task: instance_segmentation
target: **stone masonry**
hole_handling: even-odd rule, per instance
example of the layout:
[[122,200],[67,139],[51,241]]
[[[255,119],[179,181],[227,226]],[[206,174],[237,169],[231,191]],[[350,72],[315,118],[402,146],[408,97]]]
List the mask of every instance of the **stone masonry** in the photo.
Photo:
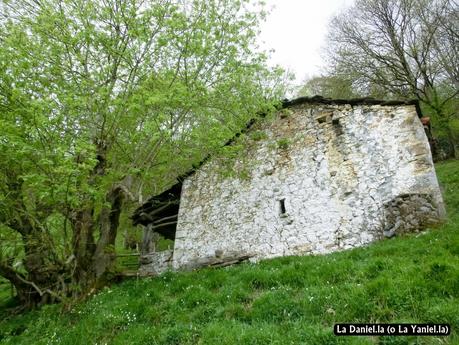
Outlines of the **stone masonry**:
[[[234,252],[250,254],[255,260],[279,256],[324,253],[356,247],[406,231],[417,231],[442,219],[445,213],[426,135],[414,106],[301,104],[279,112],[275,119],[262,121],[247,133],[245,149],[231,167],[235,170],[246,169],[243,177],[223,177],[216,162],[210,161],[183,182],[172,266],[177,270],[198,259]],[[250,139],[250,133],[258,133],[258,138]]]
[[376,103],[308,102],[291,103],[274,115],[258,121],[242,136],[235,140],[244,147],[233,159],[213,157],[184,180],[181,190],[173,253],[152,255],[147,261],[157,266],[143,269],[147,272],[159,273],[169,268],[184,269],[198,267],[221,259],[242,257],[254,260],[282,256],[326,253],[361,246],[380,239],[392,237],[404,232],[418,231],[443,219],[445,211],[425,132],[414,105],[399,103],[394,104]]

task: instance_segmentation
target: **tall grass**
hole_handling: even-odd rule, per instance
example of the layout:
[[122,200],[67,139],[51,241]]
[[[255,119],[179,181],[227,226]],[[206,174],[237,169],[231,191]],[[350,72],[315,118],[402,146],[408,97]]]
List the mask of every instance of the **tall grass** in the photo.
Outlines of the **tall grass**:
[[[77,305],[69,312],[64,312],[59,305],[46,306],[40,310],[6,318],[0,322],[0,344],[266,344],[459,344],[459,160],[436,165],[448,207],[449,221],[439,228],[379,242],[366,247],[324,256],[288,257],[221,269],[207,269],[185,273],[167,273],[157,278],[135,279],[105,289],[85,302]],[[453,333],[448,337],[334,337],[333,324],[338,322],[368,322],[393,323],[406,322],[429,323],[450,323]]]

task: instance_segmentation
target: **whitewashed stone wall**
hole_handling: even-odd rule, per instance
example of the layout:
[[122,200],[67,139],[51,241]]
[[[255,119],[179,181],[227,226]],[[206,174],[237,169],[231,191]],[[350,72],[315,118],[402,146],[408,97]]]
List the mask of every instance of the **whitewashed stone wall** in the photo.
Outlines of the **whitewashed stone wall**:
[[[425,133],[413,106],[349,105],[333,105],[303,104],[281,111],[274,119],[261,121],[245,135],[244,150],[232,166],[242,177],[223,177],[220,160],[213,159],[184,181],[182,192],[172,265],[176,270],[200,259],[234,252],[254,255],[255,260],[278,256],[323,253],[360,246],[384,237],[390,237],[400,232],[417,230],[444,217],[444,208]],[[282,214],[280,200],[284,200],[286,214]]]

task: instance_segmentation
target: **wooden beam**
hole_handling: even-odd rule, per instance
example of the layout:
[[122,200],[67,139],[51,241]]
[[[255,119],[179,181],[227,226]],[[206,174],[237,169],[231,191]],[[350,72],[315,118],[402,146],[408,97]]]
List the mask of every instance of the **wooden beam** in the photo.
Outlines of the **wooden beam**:
[[171,221],[173,222],[168,222],[152,226],[150,229],[154,231],[155,229],[167,226],[172,225],[177,223],[177,221]]
[[157,202],[143,209],[142,212],[149,213],[147,214],[153,215],[167,207],[171,205],[179,205],[180,201],[178,200],[166,200],[168,201],[163,201]]
[[152,223],[155,225],[160,223],[164,221],[175,219],[179,218],[178,217],[178,214],[177,214],[170,216],[161,218],[161,219],[156,220]]

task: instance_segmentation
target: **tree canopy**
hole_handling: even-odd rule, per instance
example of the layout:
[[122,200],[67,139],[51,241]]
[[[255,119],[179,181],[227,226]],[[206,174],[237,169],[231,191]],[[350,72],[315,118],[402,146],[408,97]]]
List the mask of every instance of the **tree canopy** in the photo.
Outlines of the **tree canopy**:
[[153,1],[133,0],[19,0],[0,2],[0,113],[0,275],[12,281],[24,303],[34,304],[81,294],[99,282],[110,268],[123,204],[127,200],[141,201],[144,194],[159,192],[192,165],[217,148],[257,112],[270,110],[283,93],[282,70],[266,68],[266,55],[258,50],[255,43],[259,23],[264,17],[264,10],[245,1],[216,0],[202,1],[160,0]]
[[434,125],[445,132],[450,141],[450,146],[453,151],[458,135],[453,133],[453,129],[458,120],[459,90],[459,39],[458,32],[459,20],[457,4],[452,0],[357,0],[354,6],[336,16],[330,24],[330,31],[327,44],[330,73],[333,77],[343,80],[352,80],[353,89],[358,93],[364,95],[373,95],[396,98],[418,98],[428,114],[433,117]]

